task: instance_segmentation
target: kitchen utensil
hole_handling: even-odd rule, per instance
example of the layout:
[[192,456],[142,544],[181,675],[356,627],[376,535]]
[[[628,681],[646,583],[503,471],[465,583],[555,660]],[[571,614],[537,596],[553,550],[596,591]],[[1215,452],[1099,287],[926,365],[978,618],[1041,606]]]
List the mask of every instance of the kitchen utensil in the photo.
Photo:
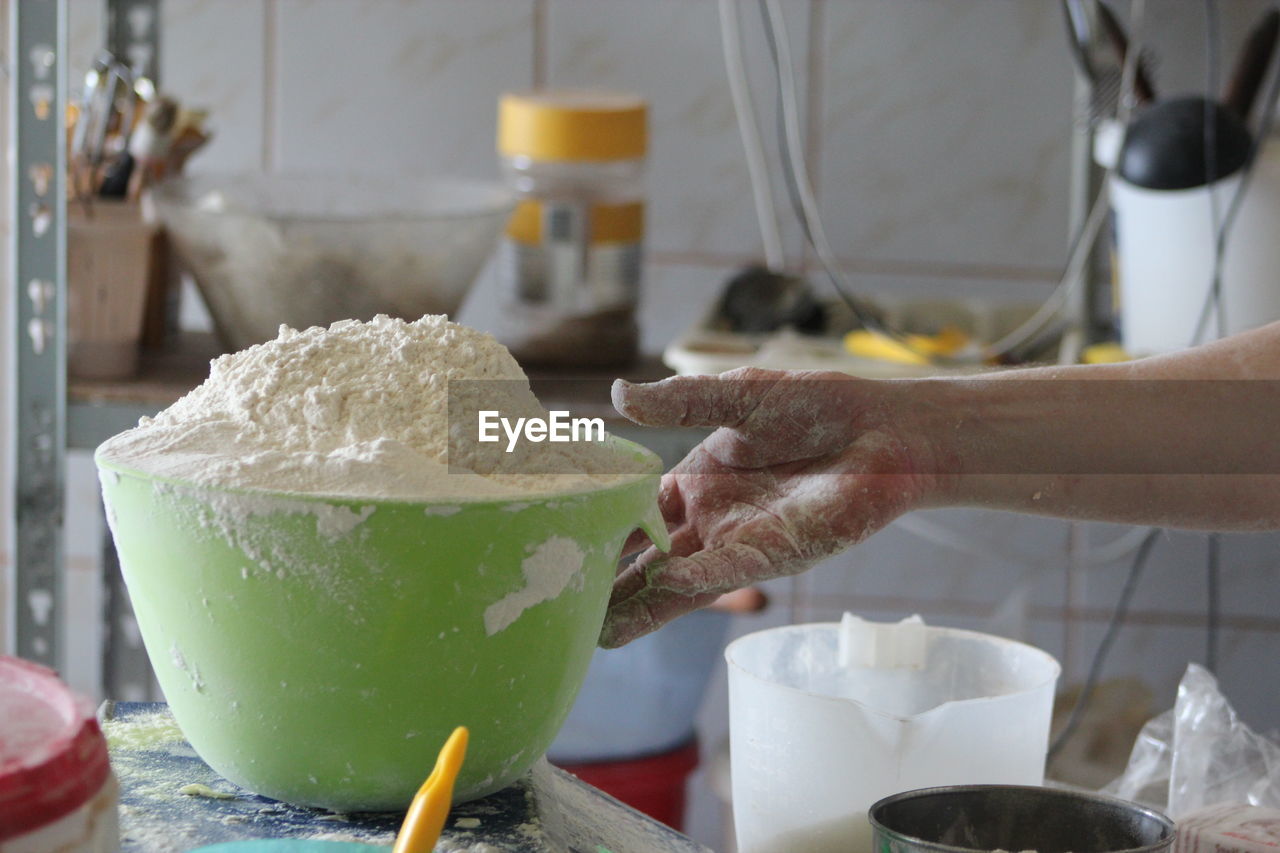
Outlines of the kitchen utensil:
[[173,143],[179,109],[177,102],[167,97],[161,96],[149,104],[137,130],[130,140],[126,155],[137,165],[131,172],[126,188],[128,197],[135,200],[159,176]]
[[[431,853],[441,833],[450,808],[454,782],[462,764],[467,742],[467,728],[458,726],[453,732],[441,750],[433,770],[414,798],[393,848],[393,853]],[[262,839],[215,845],[201,848],[206,853],[221,851],[225,853],[361,853],[389,848],[360,843],[296,840]]]
[[[1124,28],[1105,2],[1099,0],[1095,4],[1098,20],[1104,36],[1109,40],[1116,55],[1119,67],[1124,68],[1129,48],[1129,40]],[[1138,104],[1147,104],[1156,100],[1155,88],[1146,69],[1144,57],[1138,56],[1136,64],[1133,86],[1134,98]]]
[[98,173],[108,154],[108,136],[113,128],[125,139],[133,124],[135,105],[132,74],[128,67],[105,50],[95,58],[85,78],[85,91],[72,134],[71,163],[72,189],[79,199],[97,194]]
[[[1087,4],[1085,0],[1061,0],[1070,55],[1079,72],[1090,85],[1088,118],[1091,126],[1115,117],[1119,101],[1122,72],[1128,51],[1128,38],[1123,28],[1103,2]],[[1154,89],[1145,56],[1139,59],[1135,72],[1134,97],[1140,106],[1154,100]],[[1095,29],[1102,30],[1102,38],[1095,37]],[[1090,14],[1089,8],[1097,9],[1096,14]]]
[[1090,47],[1092,39],[1090,26],[1083,0],[1060,0],[1068,35],[1068,48],[1080,74],[1091,83],[1096,85],[1098,81],[1098,74],[1090,53]]
[[869,623],[846,614],[844,623],[785,626],[745,636],[728,647],[732,796],[736,836],[742,853],[784,853],[788,851],[860,853],[871,849],[866,809],[886,795],[921,786],[973,782],[1037,784],[1042,781],[1054,687],[1060,669],[1053,657],[1031,646],[974,632],[925,626],[917,617],[895,624]]
[[1067,31],[1068,49],[1078,71],[1089,85],[1087,119],[1089,125],[1094,126],[1116,115],[1119,101],[1121,81],[1121,67],[1112,59],[1096,56],[1097,41],[1093,36],[1093,26],[1085,5],[1085,0],[1062,0],[1061,6]]
[[441,750],[433,770],[414,798],[395,843],[393,853],[431,853],[445,824],[451,806],[454,783],[463,763],[468,739],[468,730],[464,727],[457,727],[453,732]]
[[[458,802],[486,795],[511,783],[543,754],[568,712],[596,646],[622,542],[637,525],[664,544],[667,538],[655,502],[661,462],[640,446],[613,438],[618,453],[633,456],[649,471],[605,488],[507,500],[432,502],[344,499],[213,488],[141,473],[98,457],[105,504],[144,644],[178,723],[200,757],[230,781],[277,800],[344,811],[406,809],[441,743],[459,720],[468,720],[473,739],[455,788]],[[559,579],[538,590],[527,589],[547,571]],[[559,564],[582,555],[578,572]]]
[[1223,96],[1223,105],[1244,121],[1248,121],[1255,99],[1272,61],[1280,33],[1280,10],[1272,9],[1265,13],[1249,34],[1242,49]]
[[97,193],[104,198],[116,200],[123,199],[127,195],[129,182],[134,170],[135,162],[133,155],[126,149],[119,154],[104,171]]
[[1071,851],[1075,853],[1156,853],[1170,849],[1176,834],[1173,821],[1153,810],[1127,801],[1077,791],[1013,785],[965,785],[909,791],[876,802],[868,812],[878,853],[954,853],[978,851]]
[[157,185],[151,194],[178,256],[190,267],[224,344],[235,350],[275,337],[280,323],[303,328],[349,318],[368,320],[380,312],[413,320],[427,313],[452,313],[459,307],[513,207],[513,194],[498,184],[382,175],[313,174],[206,176],[182,178]]

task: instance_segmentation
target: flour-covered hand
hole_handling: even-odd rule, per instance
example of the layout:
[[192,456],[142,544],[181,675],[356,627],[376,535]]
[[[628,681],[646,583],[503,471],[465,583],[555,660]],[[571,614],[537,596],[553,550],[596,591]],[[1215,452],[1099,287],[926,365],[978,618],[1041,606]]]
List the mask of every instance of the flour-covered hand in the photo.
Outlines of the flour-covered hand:
[[[725,592],[771,578],[798,573],[824,558],[855,544],[919,502],[928,487],[921,463],[922,449],[897,432],[886,385],[828,372],[790,372],[743,369],[715,376],[679,377],[643,385],[615,382],[614,405],[636,423],[653,426],[719,427],[663,478],[658,502],[673,538],[667,555],[649,546],[617,577],[599,644],[607,648],[620,646],[691,610],[707,606]],[[644,544],[638,539],[628,543],[632,551]]]

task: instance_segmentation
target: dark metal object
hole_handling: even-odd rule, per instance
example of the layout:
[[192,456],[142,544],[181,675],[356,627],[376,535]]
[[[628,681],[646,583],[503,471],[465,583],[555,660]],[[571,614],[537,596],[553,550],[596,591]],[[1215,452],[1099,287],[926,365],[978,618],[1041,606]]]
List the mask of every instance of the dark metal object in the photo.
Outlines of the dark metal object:
[[721,310],[733,331],[748,333],[764,333],[787,327],[810,333],[821,333],[825,325],[825,313],[805,279],[770,270],[761,266],[752,266],[738,273],[727,283],[721,303]]
[[[1090,85],[1091,121],[1114,116],[1120,95],[1121,77],[1129,47],[1129,38],[1122,25],[1105,3],[1082,0],[1061,0],[1070,53],[1080,75]],[[1137,58],[1132,92],[1137,103],[1142,106],[1155,100],[1155,88],[1152,78],[1150,59],[1145,53]]]
[[930,788],[897,794],[875,803],[868,812],[874,839],[873,849],[886,853],[957,853],[961,851],[1032,850],[1042,853],[1160,853],[1171,848],[1177,832],[1172,820],[1153,810],[1128,801],[1097,795],[1043,787],[1002,785],[971,785]]
[[1099,75],[1089,51],[1092,36],[1087,13],[1083,5],[1083,0],[1061,0],[1061,7],[1068,32],[1068,47],[1081,75],[1093,84],[1097,84]]
[[[1105,35],[1111,43],[1119,61],[1120,67],[1124,66],[1129,47],[1128,37],[1122,25],[1103,1],[1096,4],[1099,23]],[[1139,104],[1150,103],[1156,99],[1155,88],[1145,68],[1145,59],[1139,55],[1136,64],[1133,87],[1135,98]]]
[[1243,47],[1223,96],[1223,105],[1247,122],[1253,105],[1273,58],[1280,34],[1280,11],[1273,9],[1266,13],[1250,33]]

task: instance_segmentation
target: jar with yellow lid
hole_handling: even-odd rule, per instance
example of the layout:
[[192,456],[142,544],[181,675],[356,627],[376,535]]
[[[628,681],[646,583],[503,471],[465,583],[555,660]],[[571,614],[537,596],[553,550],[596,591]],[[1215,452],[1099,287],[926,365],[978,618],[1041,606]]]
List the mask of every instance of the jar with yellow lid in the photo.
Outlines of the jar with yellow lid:
[[643,178],[647,141],[647,104],[642,98],[629,94],[580,91],[505,94],[499,102],[498,149],[504,178],[520,197],[504,236],[499,267],[505,304],[500,338],[523,363],[562,366],[615,366],[633,361],[639,345],[636,312],[640,282],[644,211]]

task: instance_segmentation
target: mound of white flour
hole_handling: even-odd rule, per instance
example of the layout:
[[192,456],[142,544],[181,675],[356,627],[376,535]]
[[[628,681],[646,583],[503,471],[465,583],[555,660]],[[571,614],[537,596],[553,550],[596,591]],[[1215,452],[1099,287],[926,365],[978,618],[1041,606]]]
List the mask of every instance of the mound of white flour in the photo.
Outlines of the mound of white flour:
[[[274,340],[213,360],[209,379],[166,410],[101,445],[101,458],[149,473],[213,485],[360,498],[471,499],[575,490],[614,481],[621,474],[619,454],[598,443],[522,443],[510,454],[503,443],[477,444],[475,410],[494,409],[506,417],[547,417],[513,356],[491,336],[430,314],[412,323],[380,315],[367,323],[349,320],[299,331],[283,326]],[[450,451],[450,381],[486,380],[454,384],[454,442]]]

